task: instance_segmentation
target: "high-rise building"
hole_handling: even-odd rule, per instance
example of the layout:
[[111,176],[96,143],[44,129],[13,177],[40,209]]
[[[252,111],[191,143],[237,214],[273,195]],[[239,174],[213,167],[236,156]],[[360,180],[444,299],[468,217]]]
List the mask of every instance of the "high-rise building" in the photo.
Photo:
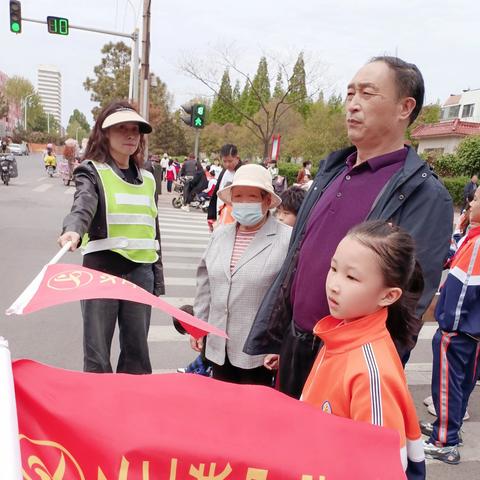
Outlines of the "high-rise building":
[[61,74],[57,67],[50,65],[39,65],[37,73],[38,77],[37,82],[37,90],[41,100],[42,105],[46,113],[51,114],[57,121],[60,126],[61,124]]

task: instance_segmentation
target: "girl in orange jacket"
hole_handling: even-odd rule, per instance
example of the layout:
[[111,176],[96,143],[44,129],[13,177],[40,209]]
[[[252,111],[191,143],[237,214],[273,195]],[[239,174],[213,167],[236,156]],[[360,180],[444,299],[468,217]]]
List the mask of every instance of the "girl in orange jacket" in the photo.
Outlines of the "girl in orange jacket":
[[425,479],[425,463],[421,434],[413,400],[408,389],[404,372],[395,344],[412,347],[420,326],[415,314],[415,307],[423,289],[423,278],[418,264],[415,260],[413,239],[406,232],[383,221],[364,222],[353,228],[339,244],[331,262],[331,267],[326,280],[326,290],[331,315],[319,320],[313,331],[324,343],[304,387],[301,400],[321,408],[324,412],[398,430],[400,437],[400,457],[408,479]]

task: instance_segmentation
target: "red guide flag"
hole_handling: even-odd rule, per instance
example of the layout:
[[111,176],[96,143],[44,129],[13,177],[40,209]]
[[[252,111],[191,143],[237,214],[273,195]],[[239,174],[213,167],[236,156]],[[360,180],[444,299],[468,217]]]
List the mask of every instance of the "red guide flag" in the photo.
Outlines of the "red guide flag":
[[50,264],[45,266],[37,276],[12,305],[7,309],[6,314],[26,314],[56,305],[81,300],[102,298],[127,300],[150,305],[178,319],[187,332],[197,338],[210,334],[227,337],[225,332],[173,306],[138,286],[124,279],[105,273],[77,265],[65,264]]
[[190,374],[139,375],[82,373],[58,369],[27,360],[21,360],[13,363],[22,459],[23,478],[29,480],[281,480],[394,480],[405,479],[400,458],[400,438],[396,431],[334,416],[282,394],[269,387],[232,384]]

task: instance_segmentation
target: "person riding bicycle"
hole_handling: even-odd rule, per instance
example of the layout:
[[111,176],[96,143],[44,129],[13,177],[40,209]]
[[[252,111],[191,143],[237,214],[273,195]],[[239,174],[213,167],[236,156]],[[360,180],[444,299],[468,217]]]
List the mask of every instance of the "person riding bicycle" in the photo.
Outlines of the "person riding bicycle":
[[53,146],[51,143],[47,144],[46,150],[43,157],[44,164],[46,169],[50,166],[52,166],[55,171],[57,163],[56,160],[56,156],[54,152]]

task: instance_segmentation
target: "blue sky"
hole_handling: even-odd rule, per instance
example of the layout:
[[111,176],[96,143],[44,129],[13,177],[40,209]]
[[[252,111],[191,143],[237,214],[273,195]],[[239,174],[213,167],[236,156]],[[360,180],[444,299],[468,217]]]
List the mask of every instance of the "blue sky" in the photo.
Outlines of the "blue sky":
[[[406,0],[400,2],[373,0],[356,1],[352,0],[301,0],[293,3],[282,0],[245,0],[238,2],[214,0],[152,0],[152,37],[151,68],[167,85],[174,98],[174,107],[196,96],[210,93],[199,82],[187,76],[180,67],[182,59],[189,58],[215,68],[221,74],[217,50],[227,48],[243,71],[254,73],[261,55],[293,63],[299,51],[303,50],[310,65],[321,65],[322,82],[328,91],[344,92],[346,85],[357,69],[371,57],[380,54],[395,54],[418,65],[424,75],[428,102],[442,101],[451,93],[458,93],[465,88],[480,88],[480,64],[478,60],[478,19],[480,15],[480,2],[461,0],[449,2]],[[22,35],[10,34],[8,23],[8,0],[3,0],[0,9],[0,43],[2,47],[0,69],[9,75],[22,75],[36,84],[36,72],[38,64],[54,64],[61,70],[63,82],[62,118],[65,126],[74,107],[80,109],[91,119],[90,110],[94,106],[82,84],[101,58],[100,49],[107,41],[116,41],[116,37],[72,30],[67,38],[49,34],[45,25],[24,22]],[[141,24],[142,0],[22,0],[23,17],[43,19],[50,15],[67,17],[74,24],[130,33]],[[270,59],[270,73],[274,80],[277,71]]]

